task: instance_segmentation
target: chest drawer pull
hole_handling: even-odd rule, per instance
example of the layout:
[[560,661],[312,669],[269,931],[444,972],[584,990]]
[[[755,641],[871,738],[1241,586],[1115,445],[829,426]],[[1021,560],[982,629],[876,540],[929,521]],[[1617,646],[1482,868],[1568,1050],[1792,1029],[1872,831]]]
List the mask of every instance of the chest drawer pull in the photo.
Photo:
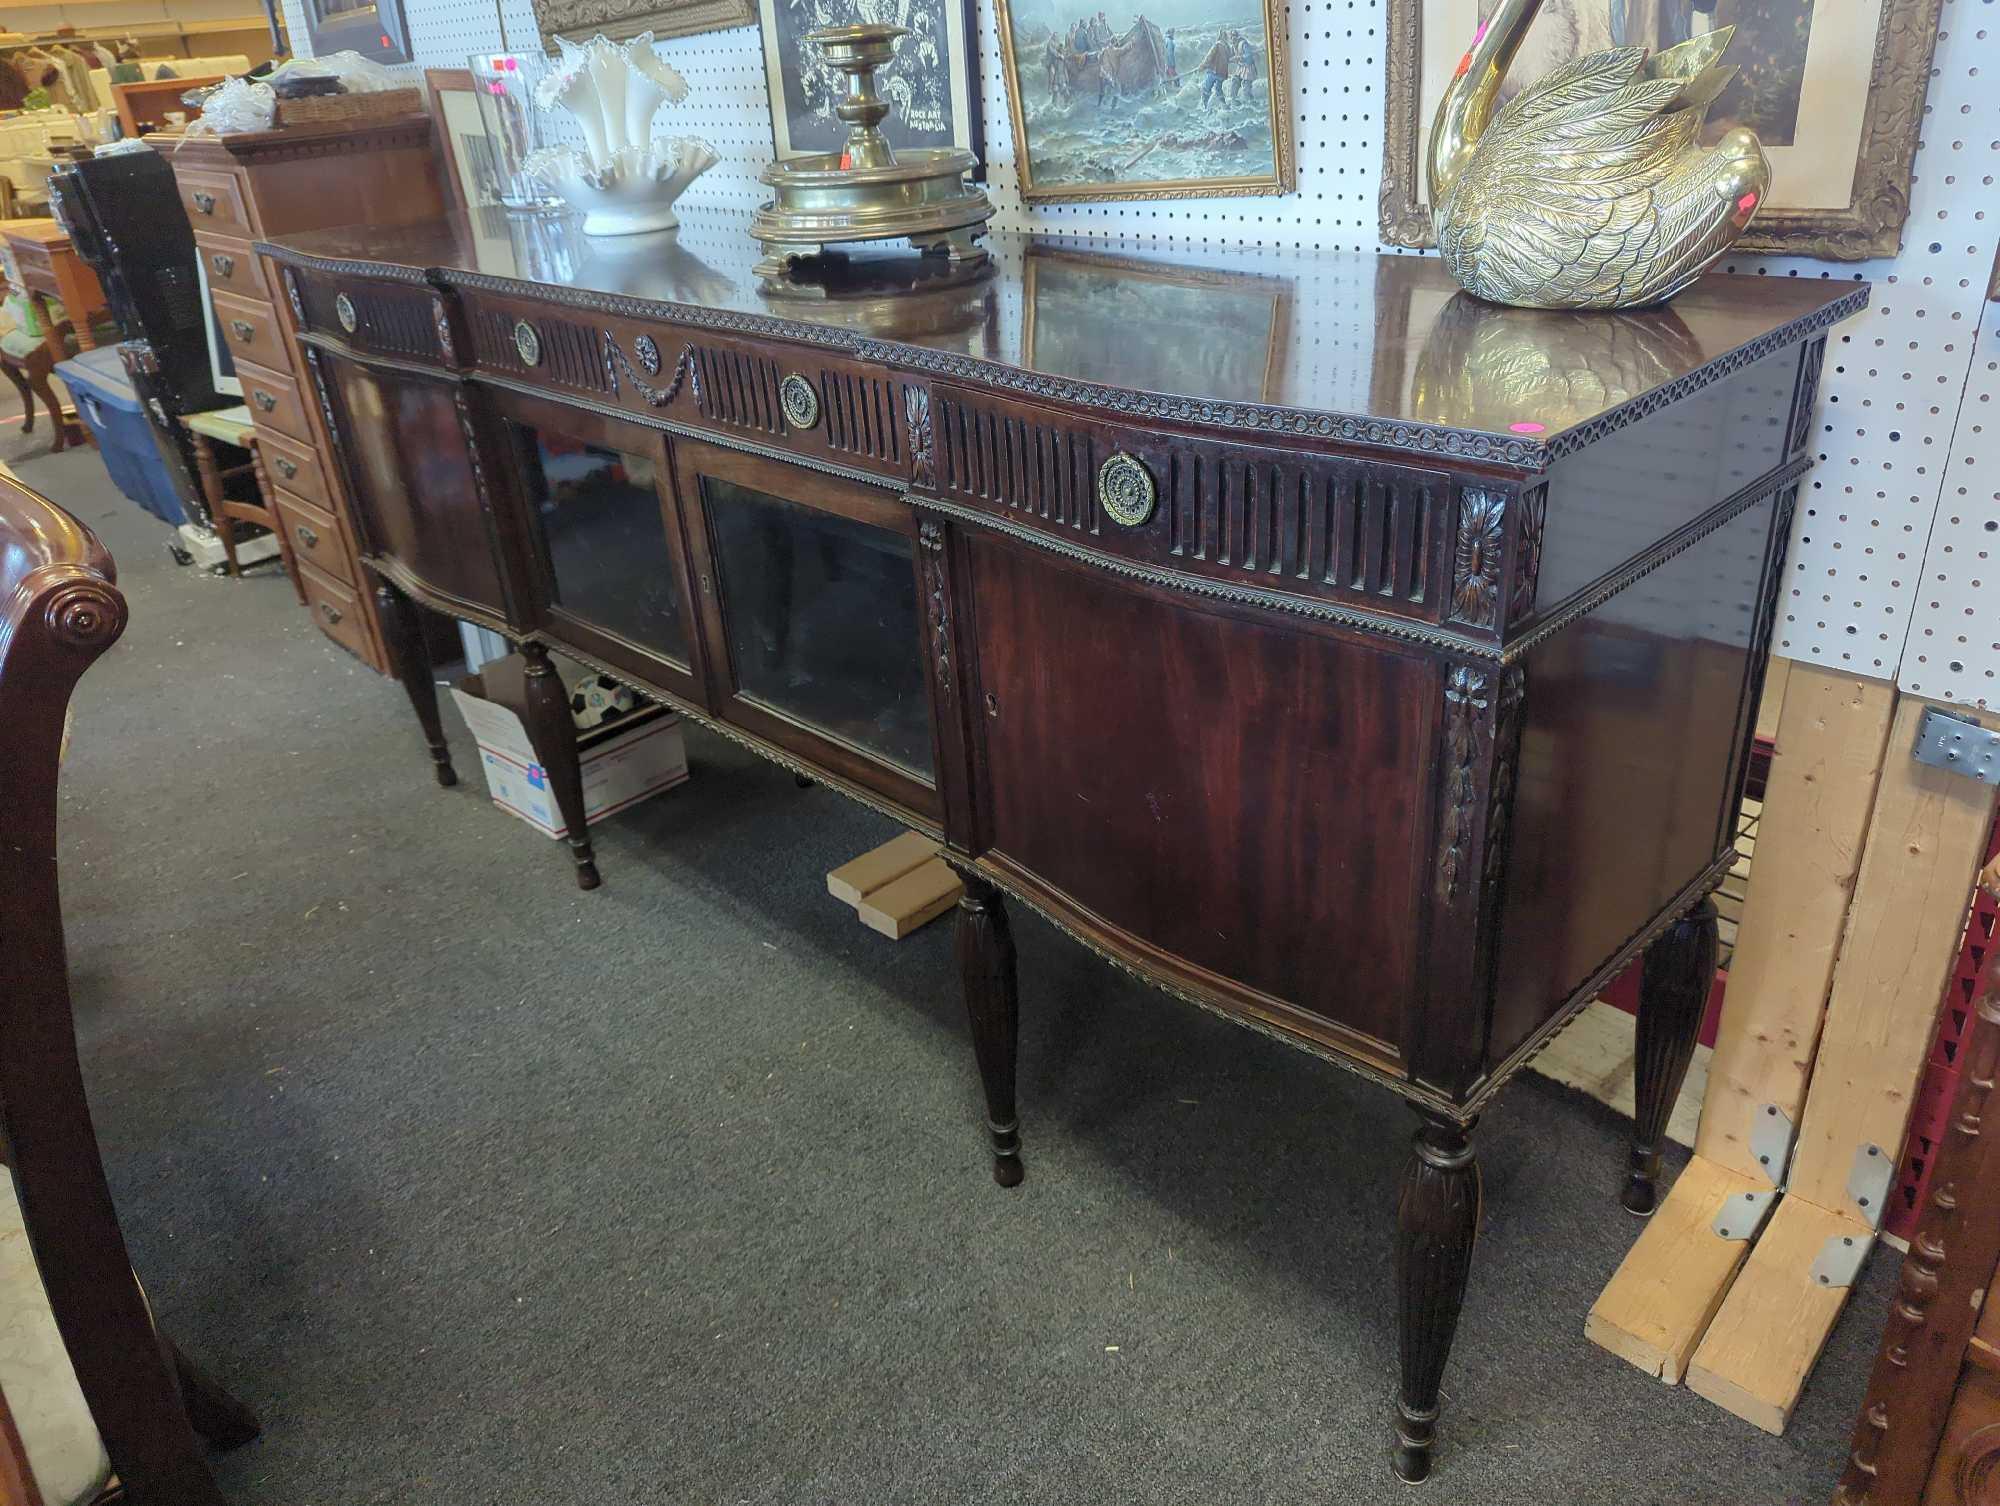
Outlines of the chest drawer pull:
[[232,278],[236,259],[231,255],[220,253],[212,253],[211,258],[211,266],[218,275],[225,279]]
[[343,617],[343,613],[329,603],[321,602],[318,609],[327,622],[331,625],[339,623]]
[[238,319],[231,321],[231,330],[242,343],[251,343],[256,333],[255,326],[247,321]]
[[261,389],[255,389],[253,393],[253,398],[259,408],[267,414],[273,411],[277,403],[277,399],[271,394]]
[[297,463],[284,456],[274,456],[274,462],[277,468],[286,480],[291,480],[295,478],[299,468]]
[[300,524],[295,526],[295,535],[303,546],[308,549],[315,549],[319,541],[319,534],[309,526],[304,524]]
[[215,194],[201,190],[194,190],[191,195],[193,201],[198,211],[206,215],[214,215],[217,201]]

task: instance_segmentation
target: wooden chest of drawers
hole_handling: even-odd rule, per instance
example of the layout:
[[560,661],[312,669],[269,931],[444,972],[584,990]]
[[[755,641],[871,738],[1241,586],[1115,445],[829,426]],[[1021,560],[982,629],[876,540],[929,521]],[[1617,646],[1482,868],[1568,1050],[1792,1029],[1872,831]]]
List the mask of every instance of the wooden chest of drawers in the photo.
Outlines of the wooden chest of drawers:
[[273,500],[301,569],[301,587],[314,621],[329,638],[381,672],[392,669],[371,589],[358,565],[357,542],[336,467],[328,466],[325,423],[298,368],[292,333],[299,309],[277,268],[263,266],[252,244],[259,237],[359,222],[392,225],[434,217],[443,209],[430,118],[419,113],[359,127],[345,124],[186,139],[165,132],[150,138],[174,166],[180,199],[192,225],[224,340],[237,363],[245,401],[258,430]]

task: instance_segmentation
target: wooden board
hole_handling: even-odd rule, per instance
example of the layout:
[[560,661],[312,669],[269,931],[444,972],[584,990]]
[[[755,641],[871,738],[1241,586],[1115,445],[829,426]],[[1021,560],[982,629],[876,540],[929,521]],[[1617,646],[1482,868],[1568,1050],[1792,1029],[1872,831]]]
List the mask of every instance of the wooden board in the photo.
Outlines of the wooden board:
[[901,939],[955,905],[963,891],[959,876],[940,859],[934,857],[913,870],[869,892],[856,907],[859,918],[871,928],[893,939]]
[[1974,876],[1983,862],[1997,788],[1956,772],[1920,765],[1909,756],[1926,702],[1908,696],[1898,709],[1820,1042],[1787,1194],[1873,1224],[1881,1209],[1863,1210],[1850,1201],[1847,1186],[1858,1148],[1871,1143],[1892,1159],[1900,1149],[1943,991],[1958,952]]
[[1811,1276],[1812,1266],[1829,1238],[1873,1239],[1868,1226],[1786,1195],[1780,1201],[1697,1348],[1685,1376],[1690,1389],[1769,1433],[1783,1433],[1807,1377],[1852,1288],[1819,1285]]
[[1755,736],[1776,739],[1794,662],[1781,656],[1769,660],[1755,724]]
[[915,832],[905,833],[829,872],[826,880],[829,893],[849,904],[858,905],[867,894],[908,873],[936,857],[938,850],[936,841]]
[[[1688,1385],[1725,1408],[1771,1432],[1782,1431],[1847,1296],[1847,1289],[1816,1285],[1809,1270],[1828,1237],[1872,1238],[1880,1208],[1862,1208],[1847,1188],[1859,1151],[1874,1145],[1893,1171],[1962,929],[1970,891],[1990,828],[1996,788],[1965,776],[1917,764],[1910,755],[1926,702],[1906,696],[1896,711],[1826,1012],[1786,1193],[1690,1363]],[[1788,692],[1788,709],[1802,689],[1796,674]]]
[[1760,1178],[1747,1177],[1696,1156],[1682,1172],[1586,1318],[1585,1333],[1595,1343],[1669,1384],[1679,1383],[1697,1346],[1752,1247],[1748,1240],[1725,1240],[1714,1231],[1714,1221],[1729,1199],[1769,1186]]
[[1710,1070],[1696,1152],[1716,1165],[1770,1184],[1773,1177],[1752,1152],[1748,1134],[1755,1115],[1773,1103],[1797,1123],[1875,799],[1895,700],[1894,686],[1800,664],[1787,677],[1772,769],[1761,812],[1755,855],[1730,970],[1729,987]]
[[[1588,1005],[1530,1065],[1535,1072],[1586,1093],[1629,1118],[1635,1110],[1635,1017],[1614,1005],[1597,1000]],[[1698,1044],[1668,1123],[1667,1137],[1684,1146],[1693,1144],[1699,1122],[1711,1049]]]

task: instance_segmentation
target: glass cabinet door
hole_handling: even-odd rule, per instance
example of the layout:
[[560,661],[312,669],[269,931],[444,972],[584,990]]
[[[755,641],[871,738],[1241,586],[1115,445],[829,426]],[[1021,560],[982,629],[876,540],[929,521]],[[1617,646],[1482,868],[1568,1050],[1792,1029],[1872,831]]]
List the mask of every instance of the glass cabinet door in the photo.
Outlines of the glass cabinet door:
[[536,602],[553,635],[617,668],[700,700],[694,623],[673,489],[664,483],[665,451],[657,433],[593,414],[504,395],[498,407],[535,557],[528,564],[537,581]]
[[912,518],[906,505],[885,491],[786,464],[677,439],[673,447],[699,573],[704,578],[719,709],[725,717],[928,816],[938,812],[931,704]]

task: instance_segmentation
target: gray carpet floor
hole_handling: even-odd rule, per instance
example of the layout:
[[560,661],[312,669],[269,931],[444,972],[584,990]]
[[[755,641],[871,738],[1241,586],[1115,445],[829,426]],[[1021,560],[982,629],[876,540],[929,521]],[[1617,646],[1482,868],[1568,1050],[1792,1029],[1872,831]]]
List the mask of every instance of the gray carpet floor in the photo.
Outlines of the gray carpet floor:
[[64,891],[87,1074],[135,1259],[165,1325],[262,1413],[266,1437],[215,1466],[239,1506],[522,1503],[1065,1503],[1793,1503],[1827,1498],[1878,1336],[1897,1258],[1877,1253],[1784,1438],[1772,1438],[1588,1344],[1583,1316],[1637,1232],[1617,1206],[1625,1125],[1607,1109],[1529,1075],[1508,1090],[1481,1127],[1485,1212],[1432,1483],[1413,1496],[1388,1473],[1393,1192],[1413,1118],[1386,1092],[1133,984],[1030,916],[1019,916],[1026,1186],[994,1187],[945,924],[892,944],[825,893],[824,873],[893,833],[883,819],[695,730],[692,782],[598,828],[604,890],[580,896],[557,845],[488,804],[463,726],[450,726],[465,785],[437,789],[400,689],[329,646],[270,569],[237,584],[173,566],[160,527],[111,491],[93,453],[45,456],[46,435],[7,430],[0,451],[108,539],[133,607],[129,632],[81,686],[62,809]]

